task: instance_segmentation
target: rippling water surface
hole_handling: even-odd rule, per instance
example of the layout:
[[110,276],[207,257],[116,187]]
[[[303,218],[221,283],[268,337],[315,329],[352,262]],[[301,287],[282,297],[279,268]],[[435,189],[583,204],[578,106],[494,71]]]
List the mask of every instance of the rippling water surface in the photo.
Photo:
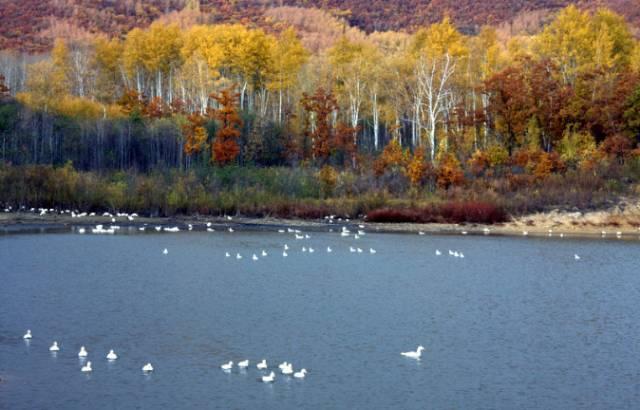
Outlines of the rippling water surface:
[[[311,233],[311,240],[297,240],[287,233],[239,232],[197,232],[96,235],[67,233],[6,235],[0,237],[0,409],[250,408],[447,409],[637,409],[640,402],[640,245],[633,241],[406,235],[369,233],[357,240],[332,233]],[[310,371],[304,381],[278,375],[274,384],[262,384],[254,364],[264,357],[272,367],[285,360]],[[246,358],[253,362],[249,371],[225,373],[218,367],[224,362]],[[90,375],[81,373],[77,351],[85,344],[94,370]],[[427,347],[420,362],[399,356],[399,352],[415,349],[419,343]],[[112,364],[103,358],[111,347],[121,356]],[[20,338],[28,327],[35,336],[28,345]],[[55,357],[47,349],[54,339],[62,349]],[[146,377],[140,367],[150,361],[156,370]],[[251,254],[266,250],[270,255],[253,262]],[[464,259],[447,256],[448,249],[464,252]],[[225,251],[242,254],[244,259],[224,258]],[[349,245],[364,248],[363,254],[349,253]],[[288,258],[282,258],[283,243],[290,245]],[[301,253],[301,246],[314,247],[315,253]]]

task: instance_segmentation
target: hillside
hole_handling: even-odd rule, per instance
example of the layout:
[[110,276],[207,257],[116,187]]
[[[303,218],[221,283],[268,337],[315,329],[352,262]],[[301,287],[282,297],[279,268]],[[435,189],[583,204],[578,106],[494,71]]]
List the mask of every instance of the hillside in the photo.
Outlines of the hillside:
[[[594,8],[600,5],[606,6],[623,15],[636,27],[640,27],[640,0],[490,0],[276,0],[200,0],[200,10],[214,22],[239,21],[266,25],[265,11],[270,8],[286,6],[321,8],[344,18],[351,24],[368,32],[390,30],[410,31],[419,26],[438,21],[446,14],[450,15],[461,31],[471,33],[484,24],[499,24],[522,18],[532,11],[550,12],[574,2],[584,8]],[[40,52],[50,47],[52,38],[61,25],[71,29],[111,35],[121,35],[136,26],[144,26],[164,14],[183,9],[188,3],[192,8],[197,3],[193,0],[11,0],[0,0],[0,49],[19,49],[30,52]]]

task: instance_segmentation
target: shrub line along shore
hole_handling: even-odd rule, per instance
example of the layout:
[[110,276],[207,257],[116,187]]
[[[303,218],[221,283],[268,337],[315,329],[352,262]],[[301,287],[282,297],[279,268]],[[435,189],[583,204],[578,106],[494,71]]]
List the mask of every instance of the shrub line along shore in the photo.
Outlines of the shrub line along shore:
[[134,228],[146,225],[150,227],[158,226],[169,227],[177,226],[185,231],[190,223],[196,231],[205,230],[207,221],[218,233],[230,226],[240,230],[273,230],[289,227],[309,231],[327,231],[332,228],[336,233],[343,226],[356,227],[361,224],[365,224],[365,232],[393,233],[457,234],[478,235],[526,236],[540,237],[557,236],[579,238],[597,238],[640,239],[640,212],[635,208],[631,210],[596,211],[584,213],[576,212],[572,213],[555,211],[535,214],[514,218],[509,222],[489,225],[471,223],[463,224],[441,223],[381,223],[355,219],[330,222],[316,219],[288,219],[269,217],[256,218],[236,216],[231,220],[221,216],[214,217],[200,216],[152,217],[139,217],[131,221],[126,218],[117,218],[113,224],[111,217],[99,216],[89,216],[81,218],[73,218],[69,215],[50,214],[42,216],[36,214],[21,212],[0,213],[0,232],[8,233],[25,232],[56,231],[70,229],[74,227],[88,227],[100,224]]

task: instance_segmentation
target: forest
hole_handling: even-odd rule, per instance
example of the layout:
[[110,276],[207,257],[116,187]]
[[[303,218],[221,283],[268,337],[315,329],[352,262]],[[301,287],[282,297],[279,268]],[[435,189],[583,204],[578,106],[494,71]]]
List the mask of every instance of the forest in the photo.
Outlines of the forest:
[[61,206],[82,209],[143,211],[154,215],[235,213],[292,217],[319,217],[330,213],[386,219],[474,222],[500,221],[511,215],[560,207],[580,210],[608,206],[620,198],[640,194],[640,44],[624,17],[604,8],[588,11],[566,6],[535,34],[515,34],[487,26],[467,36],[448,17],[412,32],[364,32],[325,12],[291,8],[272,11],[270,29],[247,23],[224,24],[209,20],[197,5],[165,15],[145,28],[133,28],[122,37],[61,28],[50,52],[38,55],[6,51],[0,54],[0,202],[13,207]]

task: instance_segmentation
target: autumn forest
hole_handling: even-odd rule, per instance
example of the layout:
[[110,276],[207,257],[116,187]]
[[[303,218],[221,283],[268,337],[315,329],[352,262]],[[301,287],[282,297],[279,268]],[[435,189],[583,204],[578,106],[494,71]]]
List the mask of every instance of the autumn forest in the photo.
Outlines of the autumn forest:
[[0,203],[14,207],[73,207],[79,209],[136,211],[155,215],[239,213],[248,215],[314,218],[332,213],[380,220],[498,222],[515,215],[557,208],[582,210],[609,206],[621,198],[640,195],[640,43],[625,18],[608,9],[585,10],[572,6],[560,10],[534,32],[510,32],[495,26],[483,26],[474,33],[463,33],[450,17],[409,31],[362,31],[336,16],[318,10],[281,7],[271,13],[269,26],[211,21],[203,11],[189,1],[185,9],[164,15],[148,26],[132,29],[121,36],[108,36],[70,27],[58,27],[54,44],[44,52],[0,51]]

